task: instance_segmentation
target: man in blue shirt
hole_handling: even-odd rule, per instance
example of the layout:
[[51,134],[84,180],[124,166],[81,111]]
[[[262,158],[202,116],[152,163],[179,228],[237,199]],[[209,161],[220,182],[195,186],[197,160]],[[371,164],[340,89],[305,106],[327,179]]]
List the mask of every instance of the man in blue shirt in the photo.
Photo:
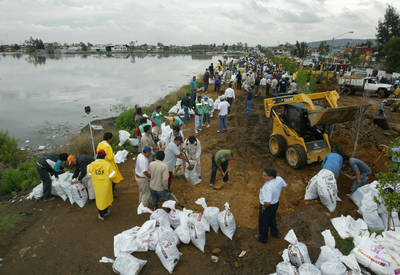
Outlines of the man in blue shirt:
[[362,161],[356,158],[350,158],[347,156],[343,156],[343,163],[346,165],[350,166],[350,167],[353,171],[356,177],[356,181],[353,184],[352,188],[351,193],[353,193],[360,187],[366,184],[367,181],[372,172],[370,167]]
[[339,176],[340,171],[342,167],[343,162],[343,158],[340,154],[333,152],[328,154],[327,154],[322,163],[322,169],[325,169],[330,171],[334,173],[336,178]]
[[194,103],[197,97],[197,91],[196,76],[193,76],[193,78],[191,82],[190,81],[191,95],[191,102],[193,106],[194,104]]

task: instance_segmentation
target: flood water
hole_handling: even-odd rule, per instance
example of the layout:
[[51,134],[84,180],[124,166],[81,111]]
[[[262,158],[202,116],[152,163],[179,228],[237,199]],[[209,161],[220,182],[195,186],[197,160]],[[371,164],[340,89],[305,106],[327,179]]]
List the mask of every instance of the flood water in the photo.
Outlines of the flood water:
[[187,55],[164,56],[160,55],[133,56],[129,55],[115,55],[111,56],[101,55],[70,55],[47,57],[36,57],[25,55],[0,55],[0,129],[6,130],[19,141],[20,146],[25,146],[33,149],[39,145],[51,146],[65,141],[69,133],[78,130],[88,122],[88,118],[84,113],[84,106],[90,105],[94,119],[105,118],[115,116],[120,113],[123,108],[139,105],[150,104],[181,86],[190,82],[192,76],[203,72],[206,67],[212,62],[216,63],[218,57],[204,56],[198,57]]

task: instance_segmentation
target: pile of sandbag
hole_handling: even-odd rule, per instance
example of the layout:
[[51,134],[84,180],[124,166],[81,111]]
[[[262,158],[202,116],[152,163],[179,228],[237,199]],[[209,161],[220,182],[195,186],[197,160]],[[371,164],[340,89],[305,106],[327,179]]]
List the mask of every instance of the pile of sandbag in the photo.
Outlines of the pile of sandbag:
[[280,275],[316,275],[320,274],[325,275],[338,275],[357,274],[361,274],[361,270],[354,255],[344,256],[335,246],[335,240],[329,229],[322,232],[325,243],[325,245],[321,247],[321,252],[315,264],[312,264],[309,256],[307,246],[303,243],[299,242],[293,230],[291,229],[284,238],[291,244],[284,250],[282,255],[283,261],[277,264],[275,274]]
[[[51,177],[52,183],[52,187],[51,192],[53,196],[57,196],[66,201],[67,199],[70,201],[71,205],[75,203],[82,208],[87,202],[88,198],[88,194],[85,186],[80,183],[79,182],[75,184],[71,184],[72,176],[73,174],[69,172],[64,173],[59,175],[58,179],[54,176]],[[41,199],[43,195],[43,183],[38,184],[28,196],[27,199]]]
[[126,160],[129,153],[128,151],[124,149],[119,151],[115,154],[114,159],[117,164],[124,163]]
[[330,212],[334,211],[336,207],[336,202],[340,200],[338,196],[338,193],[336,181],[334,173],[329,170],[322,169],[310,180],[306,188],[304,200],[313,200],[319,197],[323,205],[327,207]]
[[[379,192],[377,189],[378,181],[375,181],[371,183],[362,186],[355,191],[351,196],[352,201],[356,204],[358,208],[358,212],[362,215],[364,220],[368,226],[368,228],[374,231],[389,230],[400,230],[400,224],[398,216],[398,213],[394,211],[390,213],[391,217],[391,222],[388,229],[388,222],[389,214],[386,208],[380,199]],[[376,198],[379,202],[377,204]]]
[[124,130],[120,130],[119,133],[119,146],[123,146],[127,141],[133,146],[138,146],[138,139],[136,138],[130,138],[130,133]]
[[341,238],[353,237],[354,248],[348,257],[354,257],[359,264],[368,268],[377,274],[400,274],[400,232],[392,231],[385,231],[379,236],[375,233],[370,235],[367,229],[367,224],[361,219],[354,221],[350,216],[344,217],[342,216],[331,220],[331,221]]
[[[168,114],[175,114],[179,116],[183,116],[184,114],[184,110],[181,106],[181,100],[179,101],[172,107],[170,109],[168,112]],[[194,115],[194,111],[191,109],[189,109],[189,115]]]
[[150,214],[150,219],[141,226],[136,226],[120,233],[114,236],[114,251],[115,261],[104,257],[99,261],[106,263],[113,263],[113,270],[122,274],[121,270],[129,270],[129,266],[133,266],[130,274],[138,274],[146,262],[130,255],[131,253],[136,252],[154,251],[157,255],[165,269],[172,273],[182,254],[177,248],[180,243],[187,244],[191,243],[201,251],[204,252],[206,237],[206,232],[209,232],[211,227],[216,233],[220,229],[228,238],[232,239],[236,229],[236,224],[232,213],[229,208],[229,204],[225,202],[225,210],[220,212],[217,207],[208,207],[204,198],[199,198],[195,203],[201,205],[204,209],[203,213],[195,213],[191,210],[187,209],[179,210],[175,208],[176,202],[171,200],[163,202],[162,208],[170,209],[168,213],[163,209],[152,210],[140,204],[137,210],[137,214]]

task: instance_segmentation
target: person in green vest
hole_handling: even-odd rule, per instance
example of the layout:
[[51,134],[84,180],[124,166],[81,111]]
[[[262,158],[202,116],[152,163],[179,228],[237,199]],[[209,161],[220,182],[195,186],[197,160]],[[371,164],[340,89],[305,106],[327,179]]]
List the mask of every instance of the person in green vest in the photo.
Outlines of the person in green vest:
[[153,112],[151,118],[155,125],[153,128],[153,133],[156,137],[160,138],[162,133],[161,126],[163,117],[161,113],[161,107],[160,105],[156,107],[156,108]]
[[223,178],[223,182],[227,184],[229,179],[228,174],[228,168],[229,164],[233,163],[234,159],[234,158],[232,150],[226,149],[221,149],[212,155],[212,170],[210,182],[210,186],[213,186],[215,181],[217,171],[218,169],[221,173]]
[[183,122],[179,116],[170,116],[169,118],[170,124],[169,124],[171,128],[171,129],[176,126],[178,126],[180,128],[183,124]]
[[209,99],[208,96],[204,96],[204,110],[203,119],[203,123],[206,123],[207,121],[207,128],[211,127],[210,126],[210,107],[212,103]]
[[199,130],[200,132],[202,129],[203,118],[204,108],[204,102],[201,96],[198,96],[196,101],[195,102],[195,110],[194,108],[195,114],[195,133],[197,134]]

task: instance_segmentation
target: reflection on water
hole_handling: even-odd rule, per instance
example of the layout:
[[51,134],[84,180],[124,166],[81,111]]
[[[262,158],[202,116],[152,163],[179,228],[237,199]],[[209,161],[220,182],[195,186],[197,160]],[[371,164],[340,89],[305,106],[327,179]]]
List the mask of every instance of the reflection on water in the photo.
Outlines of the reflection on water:
[[[136,104],[142,105],[151,103],[190,81],[192,76],[203,72],[210,63],[220,57],[202,56],[155,54],[132,55],[128,54],[92,55],[54,55],[38,56],[1,54],[0,59],[0,129],[7,129],[13,135],[18,138],[21,144],[28,140],[32,143],[42,145],[56,143],[65,140],[65,135],[80,128],[88,122],[83,111],[83,106],[91,105],[94,115],[98,118],[104,118],[117,115],[124,108],[132,107]],[[56,134],[49,133],[48,129],[55,129]]]

